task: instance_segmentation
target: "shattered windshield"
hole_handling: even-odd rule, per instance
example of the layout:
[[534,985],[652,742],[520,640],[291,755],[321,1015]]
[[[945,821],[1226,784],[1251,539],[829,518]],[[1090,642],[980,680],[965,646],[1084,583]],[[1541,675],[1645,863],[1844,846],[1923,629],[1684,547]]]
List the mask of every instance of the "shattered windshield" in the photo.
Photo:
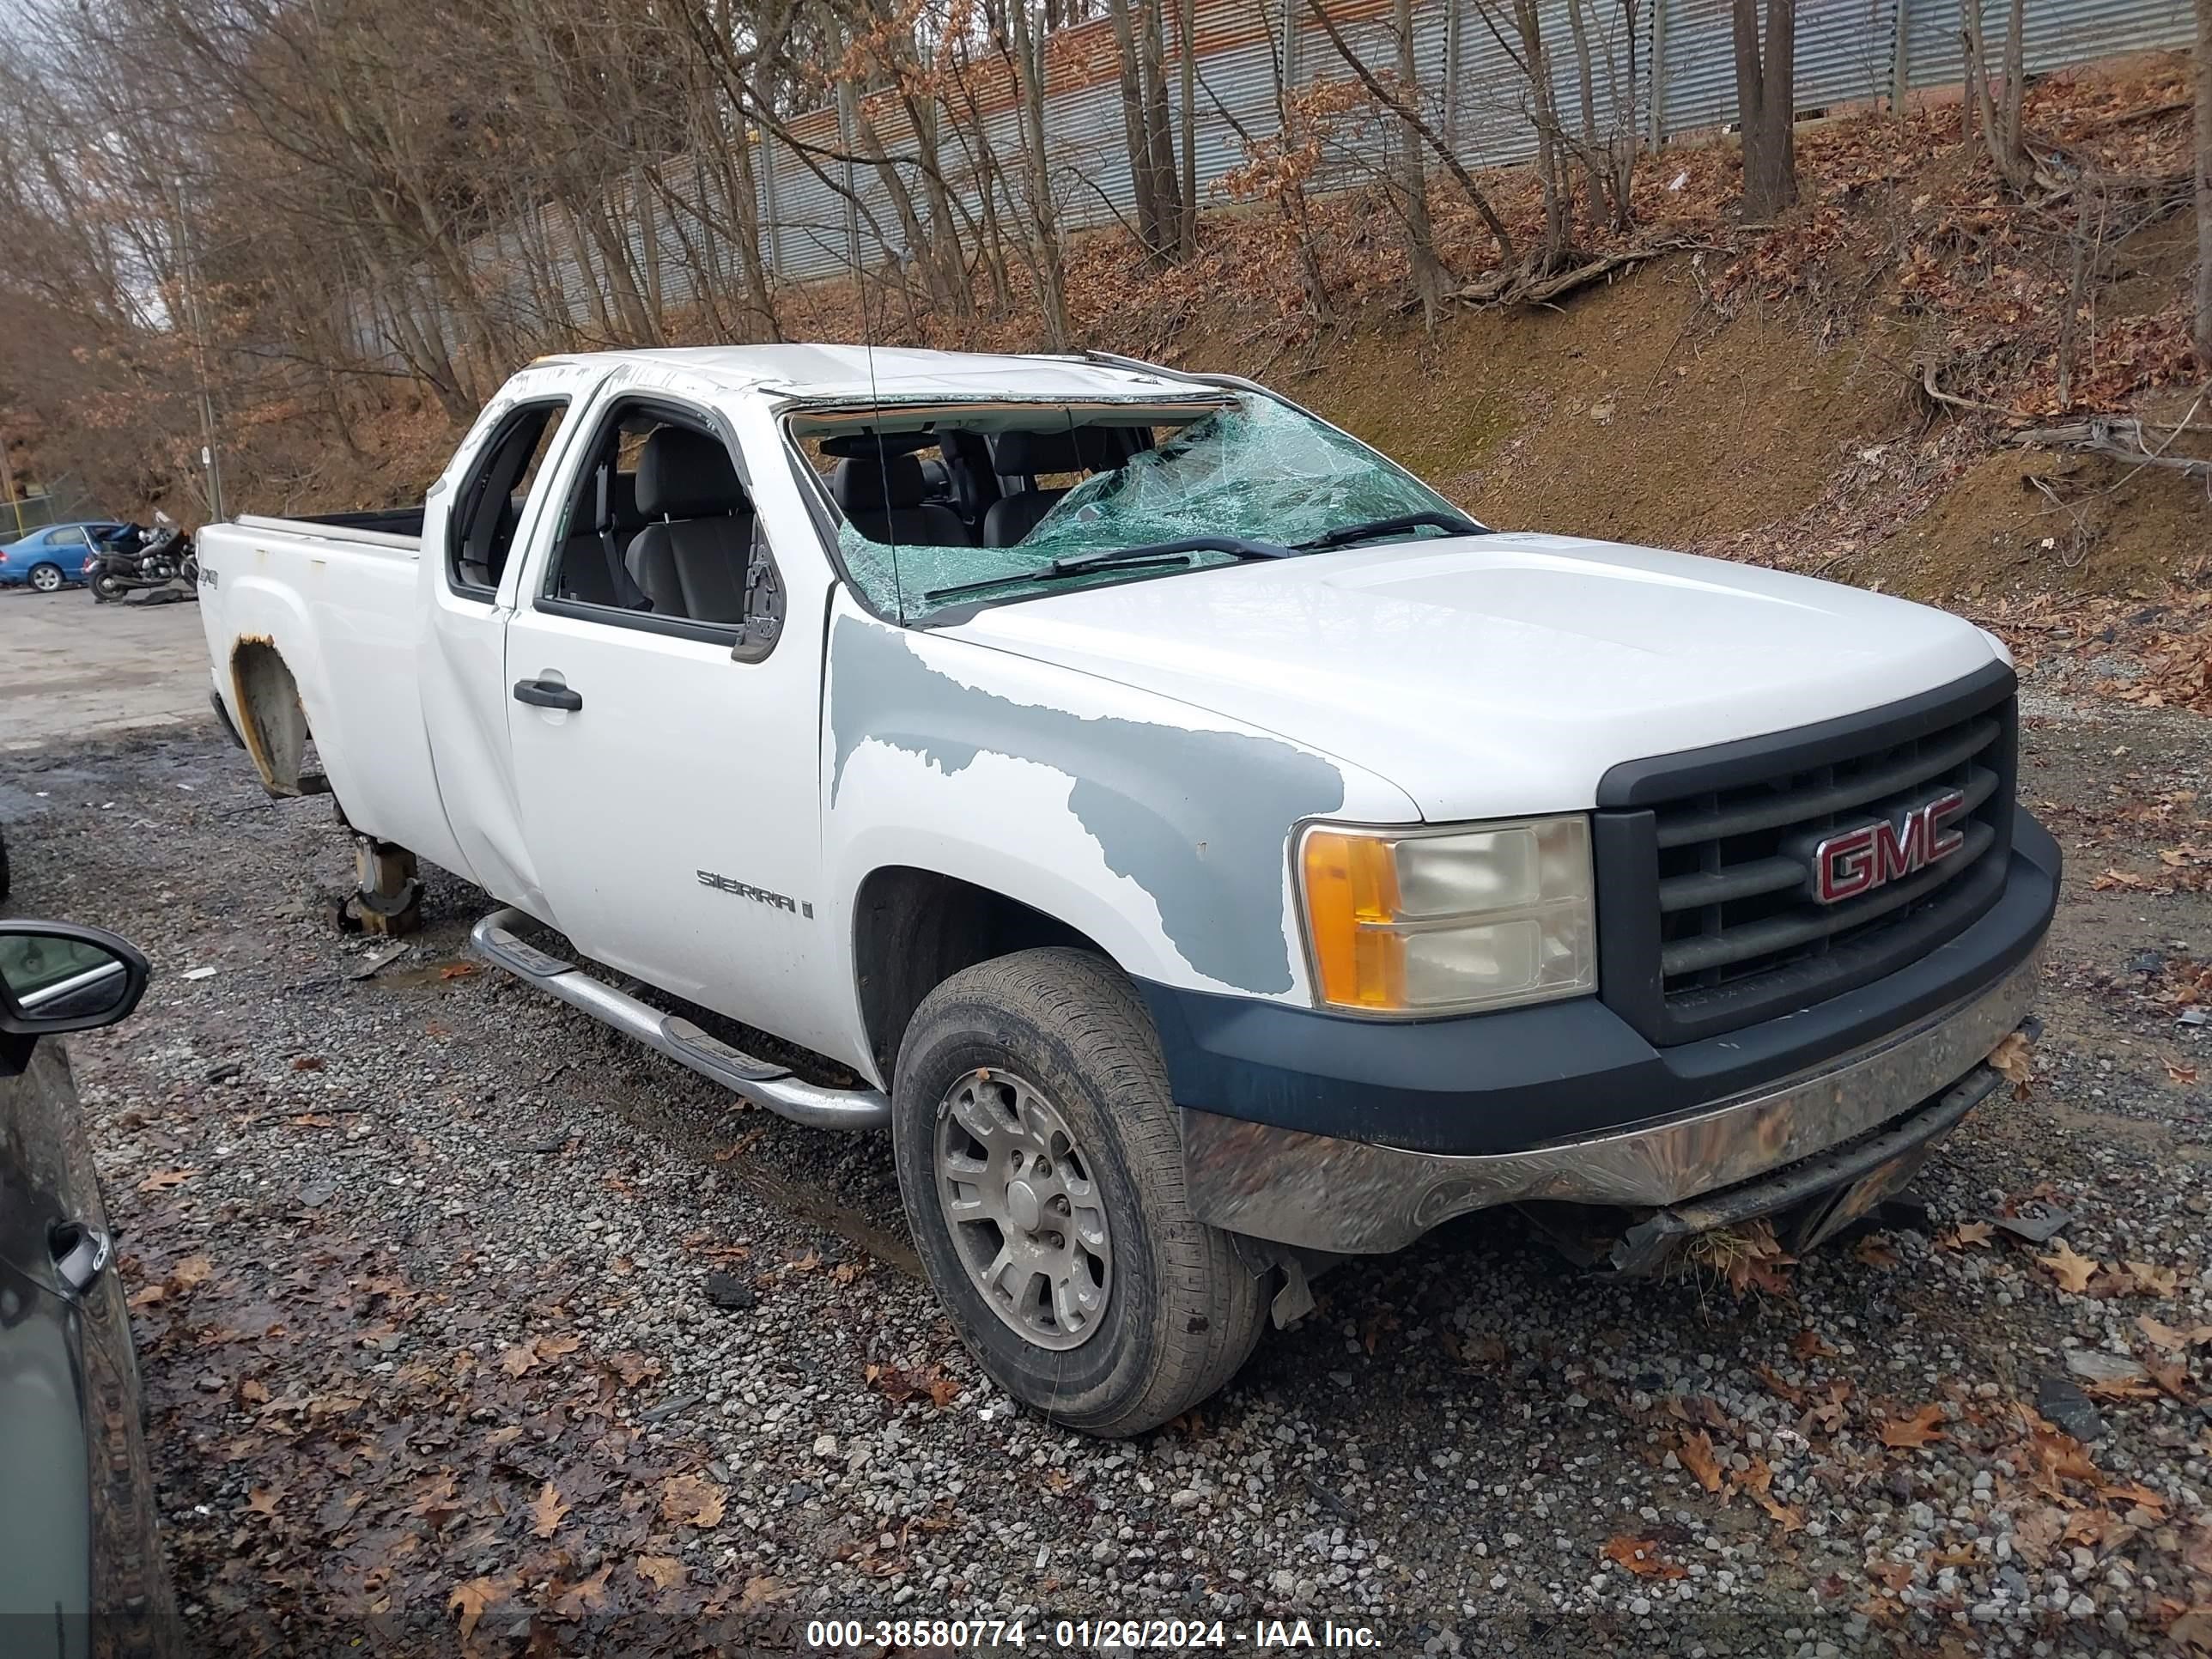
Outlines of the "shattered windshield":
[[[1046,407],[1019,416],[1024,429],[1002,429],[1010,417],[994,414],[992,428],[898,436],[833,439],[820,445],[825,485],[844,514],[837,539],[849,575],[878,611],[914,623],[950,607],[999,603],[1046,592],[1310,550],[1302,544],[1375,525],[1377,540],[1455,533],[1476,527],[1440,495],[1378,453],[1291,405],[1257,393],[1226,393],[1224,404],[1182,425],[1117,426],[1107,407],[1073,412]],[[1194,538],[1243,544],[1229,549],[1176,547]],[[1444,521],[1390,529],[1407,516]]]

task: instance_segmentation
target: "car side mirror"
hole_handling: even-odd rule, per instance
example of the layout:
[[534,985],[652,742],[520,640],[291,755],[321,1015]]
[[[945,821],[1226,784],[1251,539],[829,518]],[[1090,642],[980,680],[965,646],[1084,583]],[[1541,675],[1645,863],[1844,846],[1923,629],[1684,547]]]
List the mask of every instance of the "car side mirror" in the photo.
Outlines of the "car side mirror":
[[0,919],[0,1034],[35,1037],[107,1025],[127,1017],[137,1005],[151,975],[146,957],[125,939],[102,929],[74,924],[25,919]]

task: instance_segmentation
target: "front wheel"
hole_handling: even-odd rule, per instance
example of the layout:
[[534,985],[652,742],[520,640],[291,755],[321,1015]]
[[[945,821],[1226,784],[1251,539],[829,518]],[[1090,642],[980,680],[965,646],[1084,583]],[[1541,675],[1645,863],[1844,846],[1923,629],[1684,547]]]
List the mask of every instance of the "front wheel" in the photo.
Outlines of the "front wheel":
[[128,591],[127,586],[114,577],[103,573],[94,577],[90,585],[96,602],[120,602]]
[[1230,1236],[1194,1218],[1186,1200],[1178,1127],[1156,1036],[1133,986],[1109,963],[1086,951],[1057,947],[1023,951],[963,970],[936,988],[916,1012],[900,1050],[894,1086],[894,1140],[902,1199],[926,1272],[963,1341],[994,1379],[1022,1402],[1073,1428],[1113,1436],[1139,1433],[1177,1416],[1223,1386],[1252,1351],[1267,1307],[1262,1283],[1241,1260]]
[[58,567],[51,563],[41,563],[32,568],[28,574],[29,585],[36,591],[44,593],[58,592],[64,585],[64,579]]

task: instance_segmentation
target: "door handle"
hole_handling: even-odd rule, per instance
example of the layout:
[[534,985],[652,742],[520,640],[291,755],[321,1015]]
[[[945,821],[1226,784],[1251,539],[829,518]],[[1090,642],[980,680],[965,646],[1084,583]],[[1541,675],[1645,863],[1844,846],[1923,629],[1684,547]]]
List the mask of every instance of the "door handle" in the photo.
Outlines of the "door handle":
[[562,684],[540,678],[519,680],[513,687],[513,696],[519,702],[536,707],[569,711],[580,711],[584,702],[580,694]]
[[58,1223],[49,1231],[49,1249],[57,1278],[63,1289],[73,1297],[83,1297],[109,1264],[112,1255],[112,1240],[105,1232],[74,1220]]

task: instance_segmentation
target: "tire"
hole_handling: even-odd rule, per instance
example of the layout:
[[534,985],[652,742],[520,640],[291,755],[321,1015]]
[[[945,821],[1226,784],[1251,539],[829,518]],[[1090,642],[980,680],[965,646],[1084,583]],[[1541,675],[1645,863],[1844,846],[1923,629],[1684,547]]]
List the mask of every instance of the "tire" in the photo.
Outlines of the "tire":
[[[905,1209],[926,1273],[965,1345],[1002,1389],[1054,1422],[1100,1436],[1133,1436],[1171,1419],[1223,1387],[1247,1358],[1259,1338],[1268,1304],[1262,1280],[1245,1266],[1229,1234],[1196,1220],[1186,1200],[1178,1124],[1156,1034],[1132,983],[1108,961],[1084,951],[1057,947],[1026,951],[970,967],[937,987],[918,1008],[901,1046],[893,1088],[895,1155]],[[1012,1297],[988,1298],[975,1267],[1006,1235],[997,1222],[965,1222],[957,1238],[946,1201],[970,1210],[985,1187],[1011,1195],[1018,1182],[996,1179],[1019,1151],[969,1137],[963,1167],[994,1171],[974,1187],[947,1187],[945,1137],[963,1135],[981,1096],[1007,1109],[1018,1091],[1056,1116],[1068,1133],[1051,1176],[1080,1192],[1079,1219],[1045,1240],[1080,1238],[1081,1218],[1103,1213],[1105,1256],[1093,1259],[1087,1293],[1096,1294],[1098,1261],[1106,1260],[1103,1306],[1042,1334],[1016,1327]],[[1033,1292],[1030,1318],[1054,1316],[1038,1280],[1023,1280]],[[1036,1200],[1027,1190],[1010,1213],[1035,1218]],[[995,1126],[1020,1139],[1011,1115]]]
[[104,574],[94,578],[91,584],[93,593],[97,603],[121,602],[129,591],[125,586],[115,578]]
[[32,567],[28,573],[28,583],[35,591],[44,593],[52,593],[59,591],[64,584],[64,578],[58,566],[49,562],[43,562]]

